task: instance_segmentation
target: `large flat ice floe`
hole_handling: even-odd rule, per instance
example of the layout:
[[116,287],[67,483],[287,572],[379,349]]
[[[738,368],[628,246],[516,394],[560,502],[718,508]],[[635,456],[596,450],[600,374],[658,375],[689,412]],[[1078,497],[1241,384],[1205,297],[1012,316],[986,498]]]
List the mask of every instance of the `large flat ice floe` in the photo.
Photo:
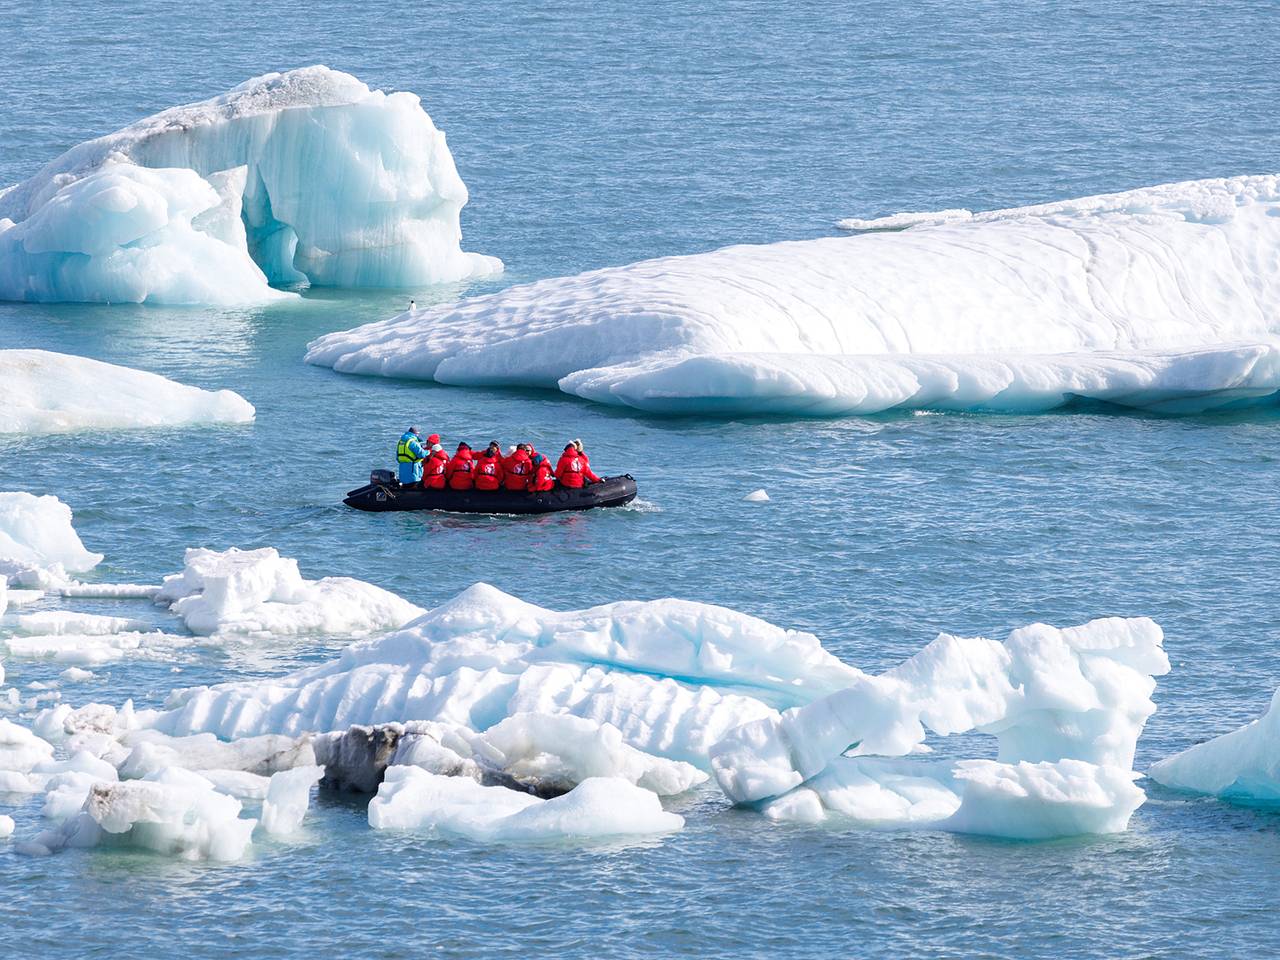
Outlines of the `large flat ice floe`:
[[1085,398],[1168,412],[1190,412],[1231,404],[1271,402],[1280,386],[1280,176],[1254,176],[1189,182],[977,215],[942,217],[913,226],[846,237],[727,248],[704,254],[659,259],[538,282],[328,335],[311,343],[306,360],[349,373],[427,379],[449,384],[546,387],[603,403],[665,413],[842,415],[902,408],[1037,411]]
[[32,349],[0,350],[0,434],[42,434],[62,432],[218,423],[246,423],[254,420],[255,408],[231,390],[208,391],[185,385],[152,373],[77,356]]
[[[551,794],[602,776],[660,793],[678,792],[698,783],[690,767],[663,767],[660,758],[713,771],[726,796],[776,819],[818,820],[836,817],[878,826],[934,828],[1028,838],[1121,831],[1144,798],[1132,766],[1136,740],[1153,709],[1154,678],[1168,670],[1160,628],[1147,619],[1108,619],[1062,630],[1039,624],[1015,630],[1005,642],[942,635],[918,654],[885,674],[869,675],[825,652],[816,638],[716,606],[673,600],[619,603],[564,613],[538,608],[481,583],[393,634],[354,644],[336,660],[278,678],[177,691],[164,710],[138,712],[137,725],[168,737],[210,732],[223,739],[328,732],[322,762],[353,768],[344,778],[373,790],[385,770],[415,765],[434,777],[461,776],[487,788],[512,783]],[[495,823],[505,806],[475,828],[422,812],[428,801],[483,805],[489,795],[405,774],[413,779],[394,825],[495,838],[509,835]],[[995,736],[997,758],[944,762],[916,759],[927,738],[971,731]]]
[[1167,786],[1187,791],[1217,796],[1231,800],[1280,802],[1280,690],[1276,691],[1268,708],[1261,717],[1233,731],[1194,745],[1179,753],[1153,764],[1148,773],[1150,777]]
[[0,193],[0,300],[247,304],[288,296],[268,285],[399,286],[459,280],[501,271],[501,261],[460,250],[459,212],[469,197],[444,139],[414,94],[373,91],[353,77],[319,65],[255,78],[218,97],[163,111],[106,136],[73,147],[25,181]]

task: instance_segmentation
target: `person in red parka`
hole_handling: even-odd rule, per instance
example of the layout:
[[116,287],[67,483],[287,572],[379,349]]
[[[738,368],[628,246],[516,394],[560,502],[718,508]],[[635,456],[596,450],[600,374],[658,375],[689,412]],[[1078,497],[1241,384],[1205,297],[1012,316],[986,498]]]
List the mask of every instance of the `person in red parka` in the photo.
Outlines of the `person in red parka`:
[[511,455],[503,461],[504,479],[504,486],[507,491],[520,492],[529,489],[529,481],[533,471],[533,464],[525,444],[519,444]]
[[450,460],[446,467],[446,477],[449,488],[455,490],[469,490],[473,488],[475,463],[469,445],[464,442],[459,444],[456,453]]
[[423,487],[427,489],[445,489],[447,484],[446,469],[450,459],[439,443],[434,443],[431,448],[429,456],[424,463],[423,476]]
[[475,476],[474,485],[477,490],[491,491],[500,489],[503,483],[504,473],[499,446],[492,444],[480,454],[479,459],[475,461]]
[[529,480],[528,489],[532,492],[546,492],[554,489],[556,481],[550,464],[547,458],[541,454],[534,454],[531,461],[533,471]]
[[576,448],[575,444],[569,443],[565,447],[555,471],[555,476],[558,482],[563,486],[570,489],[582,488],[587,482],[594,483],[602,482],[600,478],[591,469],[589,463]]

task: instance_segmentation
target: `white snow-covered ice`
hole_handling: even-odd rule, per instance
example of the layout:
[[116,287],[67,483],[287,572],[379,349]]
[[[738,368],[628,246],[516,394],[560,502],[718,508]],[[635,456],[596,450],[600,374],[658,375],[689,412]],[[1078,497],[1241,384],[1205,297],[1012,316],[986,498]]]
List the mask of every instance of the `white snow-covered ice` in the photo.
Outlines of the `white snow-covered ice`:
[[103,555],[87,551],[73,526],[71,509],[53,495],[38,496],[23,492],[0,492],[0,577],[7,578],[10,586],[20,585],[43,590],[69,583],[68,572],[86,572],[102,561]]
[[426,379],[448,384],[552,387],[593,401],[657,412],[724,414],[765,413],[830,416],[906,408],[1036,411],[1084,398],[1167,412],[1190,412],[1231,404],[1273,402],[1280,387],[1280,177],[1271,175],[1195,181],[931,222],[894,232],[727,248],[702,254],[653,260],[537,282],[324,336],[310,344],[306,360],[347,373]]
[[296,560],[281,557],[274,548],[214,550],[195,548],[186,550],[184,571],[166,578],[155,599],[169,607],[193,633],[204,636],[243,634],[293,635],[318,633],[359,635],[400,627],[425,611],[394,594],[366,582],[344,577],[330,577],[315,581],[302,578]]
[[[385,771],[406,765],[484,785],[492,773],[549,795],[597,777],[620,779],[661,794],[687,790],[703,779],[692,767],[713,770],[722,789],[734,802],[758,806],[768,817],[818,820],[837,815],[872,824],[988,832],[1028,838],[1123,829],[1143,797],[1132,768],[1136,740],[1153,708],[1154,677],[1168,671],[1160,628],[1147,619],[1106,619],[1064,629],[1037,624],[1015,630],[1005,642],[942,635],[918,654],[880,676],[865,673],[828,654],[813,635],[789,631],[723,608],[677,600],[626,602],[564,613],[538,608],[480,583],[395,633],[353,644],[333,661],[273,679],[176,690],[163,711],[139,711],[133,721],[143,729],[175,736],[206,732],[228,740],[266,734],[298,736],[362,726],[369,749],[385,741],[386,759],[355,777],[372,789]],[[996,737],[998,758],[941,763],[903,758],[922,750],[927,736],[976,731]]]
[[32,434],[216,423],[248,423],[255,418],[254,406],[230,390],[208,391],[185,385],[158,375],[83,357],[31,349],[0,350],[0,434]]
[[561,838],[588,838],[669,833],[683,828],[683,817],[663,810],[657,795],[619,778],[591,777],[563,796],[547,800],[501,786],[483,786],[468,778],[440,776],[410,765],[390,767],[376,797],[369,803],[368,820],[374,829],[415,831],[492,842],[546,841]]
[[[881,825],[913,825],[1025,838],[1123,830],[1144,797],[1132,768],[1137,739],[1154,708],[1155,677],[1170,670],[1159,627],[1148,619],[1108,618],[1061,630],[1039,623],[1013,631],[1005,642],[942,635],[916,655],[882,675],[869,676],[826,698],[742,725],[710,749],[712,766],[722,790],[736,802],[763,804],[767,815],[780,819],[821,820],[830,812]],[[999,759],[962,761],[952,764],[879,760],[909,755],[923,745],[928,731],[944,736],[974,730],[996,736]]]
[[28,179],[0,192],[0,298],[9,300],[243,304],[291,296],[268,285],[310,283],[328,286],[399,286],[461,280],[501,271],[498,259],[462,252],[459,213],[469,197],[444,139],[414,94],[373,91],[354,77],[319,65],[256,77],[213,99],[172,108],[69,150]]
[[1194,745],[1151,766],[1147,774],[1160,783],[1173,788],[1231,799],[1274,802],[1280,800],[1280,690],[1277,690],[1263,715],[1235,730]]
[[268,733],[297,734],[344,730],[350,726],[421,720],[458,724],[482,732],[517,713],[568,714],[617,727],[626,743],[647,753],[706,767],[708,748],[736,725],[841,690],[861,674],[824,650],[814,635],[784,629],[724,608],[678,600],[616,603],[562,614],[530,604],[479,583],[397,632],[351,645],[334,661],[265,682],[235,683],[176,692],[166,710],[148,723],[170,735],[211,732],[225,739]]

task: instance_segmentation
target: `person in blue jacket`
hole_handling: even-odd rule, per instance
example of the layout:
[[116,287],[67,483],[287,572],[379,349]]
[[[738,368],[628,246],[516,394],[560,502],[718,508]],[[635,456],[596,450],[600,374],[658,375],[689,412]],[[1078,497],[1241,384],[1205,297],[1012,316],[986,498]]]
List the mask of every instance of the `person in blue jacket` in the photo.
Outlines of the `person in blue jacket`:
[[423,462],[428,454],[421,441],[419,430],[416,426],[411,426],[401,437],[397,445],[397,459],[400,484],[405,485],[420,483],[423,476]]

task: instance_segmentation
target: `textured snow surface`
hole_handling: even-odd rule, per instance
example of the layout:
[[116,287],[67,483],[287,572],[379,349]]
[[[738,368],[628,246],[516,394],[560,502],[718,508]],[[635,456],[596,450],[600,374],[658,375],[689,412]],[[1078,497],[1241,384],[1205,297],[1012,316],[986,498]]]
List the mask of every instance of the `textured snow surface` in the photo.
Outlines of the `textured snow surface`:
[[1240,800],[1280,801],[1280,690],[1276,691],[1266,712],[1259,718],[1233,731],[1198,744],[1152,765],[1147,774],[1168,787]]
[[897,408],[1044,410],[1083,397],[1173,413],[1272,400],[1280,385],[1280,177],[1258,176],[1188,182],[972,216],[941,216],[908,230],[724,249],[692,256],[664,258],[538,282],[321,337],[310,345],[307,361],[350,373],[430,379],[449,384],[555,387],[593,401],[657,412],[851,414]]
[[375,798],[369,803],[368,820],[373,828],[426,832],[434,835],[463,837],[475,840],[512,842],[669,833],[681,829],[684,818],[663,810],[657,796],[622,779],[599,777],[588,779],[563,796],[545,800],[500,786],[483,786],[468,778],[440,776],[413,766],[391,766]]
[[392,594],[367,582],[336,576],[315,581],[302,578],[295,559],[281,557],[274,548],[216,551],[194,548],[186,550],[184,571],[166,578],[155,599],[166,604],[197,635],[261,634],[282,635],[322,633],[361,634],[400,627],[425,611]]
[[431,720],[483,731],[518,713],[568,714],[616,726],[625,742],[646,753],[706,766],[709,746],[738,724],[832,693],[855,681],[861,673],[824,651],[814,635],[787,630],[724,608],[678,600],[616,603],[562,614],[529,604],[479,583],[396,633],[351,645],[334,661],[265,682],[234,683],[179,692],[151,725],[170,734],[210,732],[224,739],[267,733],[296,734],[399,721]]
[[[765,803],[765,813],[779,819],[821,820],[829,811],[878,824],[916,825],[1025,838],[1123,830],[1144,796],[1131,769],[1137,739],[1153,710],[1154,677],[1169,672],[1159,627],[1148,619],[1107,618],[1063,630],[1039,623],[1013,631],[1005,642],[942,635],[913,658],[879,676],[869,676],[824,699],[740,726],[711,749],[712,767],[723,791],[738,803]],[[972,730],[995,735],[999,744],[998,761],[963,761],[950,765],[863,760],[869,756],[898,757],[917,751],[929,731],[943,736]]]
[[0,433],[40,434],[61,432],[216,423],[246,423],[254,420],[255,408],[232,390],[211,392],[188,386],[151,373],[81,357],[38,350],[0,350]]
[[288,296],[267,285],[308,283],[330,286],[397,286],[459,280],[501,271],[501,261],[460,250],[459,213],[468,196],[444,139],[413,94],[372,91],[354,77],[319,65],[255,78],[218,97],[163,111],[113,133],[76,146],[0,196],[0,298],[18,300],[189,303],[245,303]]

